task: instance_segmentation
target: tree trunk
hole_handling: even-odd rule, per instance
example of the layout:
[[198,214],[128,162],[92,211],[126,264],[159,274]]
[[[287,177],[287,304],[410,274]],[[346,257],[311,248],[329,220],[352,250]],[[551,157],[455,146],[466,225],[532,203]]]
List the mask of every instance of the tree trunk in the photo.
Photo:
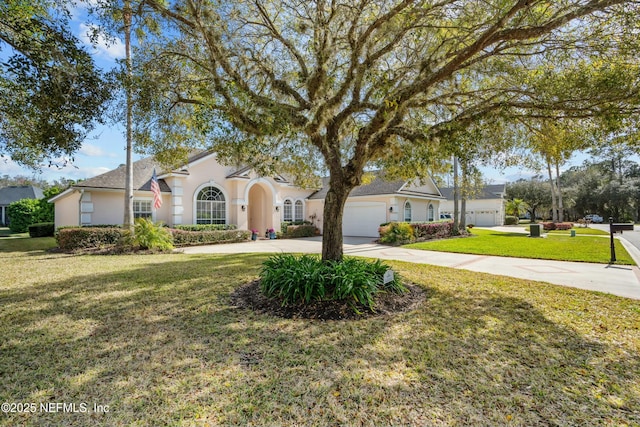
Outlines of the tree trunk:
[[133,222],[134,217],[133,208],[133,179],[132,144],[132,100],[131,91],[132,69],[131,46],[131,25],[132,13],[129,0],[124,2],[123,13],[126,59],[126,78],[127,80],[125,85],[126,99],[126,151],[125,182],[124,219],[123,226],[133,232]]
[[557,194],[558,214],[558,218],[559,222],[564,222],[564,214],[563,209],[564,211],[563,203],[561,186],[560,185],[560,181],[559,162],[557,161],[555,162],[556,174],[556,184]]
[[453,231],[454,235],[458,235],[459,225],[459,193],[458,170],[458,160],[456,156],[454,156],[453,163],[453,200],[454,204],[453,223]]
[[339,180],[331,178],[329,189],[325,198],[324,209],[322,256],[322,261],[341,261],[343,257],[343,237],[342,230],[344,209],[347,198],[352,188]]
[[550,186],[551,188],[552,210],[552,222],[558,222],[558,215],[556,197],[554,181],[551,166],[551,162],[549,158],[547,158],[547,166]]
[[469,192],[468,171],[466,165],[466,161],[462,163],[462,181],[460,211],[460,220],[459,227],[462,231],[466,229],[466,211],[467,193]]

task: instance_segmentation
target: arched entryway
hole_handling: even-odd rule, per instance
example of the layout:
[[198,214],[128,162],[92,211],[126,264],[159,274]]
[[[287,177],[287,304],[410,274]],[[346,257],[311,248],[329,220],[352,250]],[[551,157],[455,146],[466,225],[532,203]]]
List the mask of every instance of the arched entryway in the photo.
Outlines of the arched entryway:
[[273,203],[273,196],[271,190],[266,186],[260,183],[256,183],[249,188],[248,201],[248,219],[249,229],[255,229],[259,231],[260,235],[263,235],[266,230],[270,228],[275,228],[273,224],[273,212],[274,208]]

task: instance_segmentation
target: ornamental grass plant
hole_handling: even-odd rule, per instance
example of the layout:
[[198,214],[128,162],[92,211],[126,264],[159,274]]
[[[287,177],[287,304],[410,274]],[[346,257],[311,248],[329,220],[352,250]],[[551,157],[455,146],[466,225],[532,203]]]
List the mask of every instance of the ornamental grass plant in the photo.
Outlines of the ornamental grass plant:
[[297,256],[289,254],[279,254],[269,258],[264,262],[260,275],[261,290],[268,298],[280,298],[283,305],[308,304],[314,301],[339,300],[345,300],[360,304],[371,310],[375,309],[375,294],[384,291],[403,293],[405,289],[399,277],[395,273],[392,282],[383,283],[383,277],[390,267],[379,260],[371,261],[358,258],[346,258],[339,262],[332,261],[324,262],[318,257],[313,255],[307,255]]

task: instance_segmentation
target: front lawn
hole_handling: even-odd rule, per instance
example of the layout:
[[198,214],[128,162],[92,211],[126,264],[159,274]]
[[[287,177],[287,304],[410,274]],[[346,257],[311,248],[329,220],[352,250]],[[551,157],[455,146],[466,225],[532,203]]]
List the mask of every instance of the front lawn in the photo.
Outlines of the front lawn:
[[[314,426],[339,425],[638,425],[640,421],[640,301],[564,287],[461,270],[406,263],[391,263],[402,275],[427,290],[427,300],[416,311],[358,321],[287,320],[232,307],[229,296],[234,289],[256,278],[265,255],[184,255],[76,256],[34,252],[0,252],[0,402],[15,403],[24,413],[0,413],[0,425],[136,426],[251,425]],[[46,413],[39,404],[75,404],[75,413],[59,409]],[[36,410],[23,411],[18,403],[34,403]],[[93,412],[96,404],[107,410]]]
[[[508,233],[475,228],[471,230],[473,236],[468,238],[447,239],[417,243],[404,246],[408,248],[437,251],[528,258],[601,263],[608,263],[610,259],[610,239],[596,236],[582,236],[572,237],[560,234],[551,234],[543,238],[531,238],[522,233]],[[631,257],[617,239],[615,245],[617,264],[635,265]]]
[[[607,232],[602,230],[584,227],[575,227],[569,230],[544,230],[541,224],[541,232],[551,234],[570,235],[572,230],[575,231],[576,235],[594,235],[607,236],[610,234]],[[525,231],[529,232],[530,230],[529,226],[527,226]]]
[[7,228],[0,228],[0,253],[5,252],[21,251],[23,252],[49,250],[56,247],[57,245],[55,238],[51,237],[30,238],[29,233],[13,233]]

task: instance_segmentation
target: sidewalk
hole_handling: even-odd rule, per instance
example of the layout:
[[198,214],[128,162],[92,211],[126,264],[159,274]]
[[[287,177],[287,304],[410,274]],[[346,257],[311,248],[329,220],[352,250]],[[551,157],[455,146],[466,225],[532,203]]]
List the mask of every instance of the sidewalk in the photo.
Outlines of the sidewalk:
[[[640,299],[640,271],[637,266],[628,266],[515,258],[427,251],[374,244],[370,238],[350,238],[346,237],[344,247],[345,255],[359,256],[434,265],[507,276],[608,293],[629,298]],[[183,252],[188,254],[271,253],[291,252],[296,253],[321,253],[321,237],[295,239],[271,240],[183,248]],[[621,238],[621,241],[637,262],[640,261],[640,251]]]

